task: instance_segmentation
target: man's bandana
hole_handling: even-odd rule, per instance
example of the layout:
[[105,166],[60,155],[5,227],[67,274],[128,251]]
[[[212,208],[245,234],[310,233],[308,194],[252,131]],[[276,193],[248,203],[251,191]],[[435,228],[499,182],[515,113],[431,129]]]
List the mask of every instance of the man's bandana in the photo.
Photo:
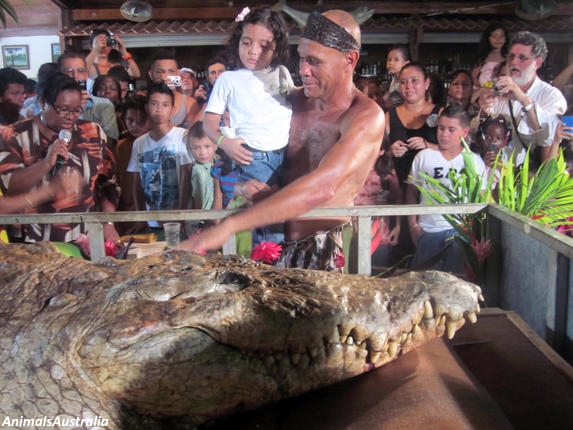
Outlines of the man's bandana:
[[324,46],[329,47],[344,52],[348,52],[354,50],[360,50],[360,45],[353,36],[348,33],[345,29],[319,13],[315,11],[308,18],[303,33],[301,37],[314,41]]

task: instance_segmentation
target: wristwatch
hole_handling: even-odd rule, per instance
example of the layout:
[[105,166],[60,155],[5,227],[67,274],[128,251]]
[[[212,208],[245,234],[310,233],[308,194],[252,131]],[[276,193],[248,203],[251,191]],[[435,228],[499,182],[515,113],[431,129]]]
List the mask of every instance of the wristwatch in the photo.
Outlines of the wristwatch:
[[531,110],[534,106],[534,102],[533,101],[527,105],[522,107],[522,112],[525,113],[526,113]]

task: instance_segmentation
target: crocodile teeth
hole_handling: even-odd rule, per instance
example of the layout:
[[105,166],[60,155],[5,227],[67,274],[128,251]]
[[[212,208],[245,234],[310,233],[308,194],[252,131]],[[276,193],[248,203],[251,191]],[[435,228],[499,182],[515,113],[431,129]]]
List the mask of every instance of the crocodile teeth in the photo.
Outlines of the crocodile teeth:
[[434,314],[432,306],[430,302],[431,301],[426,300],[425,302],[424,300],[424,318],[428,319],[432,319],[434,316]]
[[457,327],[457,322],[453,321],[449,321],[446,323],[446,327],[447,335],[448,339],[452,339],[454,337]]
[[413,339],[416,340],[423,340],[424,338],[424,334],[423,332],[417,324],[413,326]]
[[398,342],[394,341],[389,341],[388,344],[388,353],[390,357],[392,357],[396,356],[398,350],[399,344]]
[[381,356],[381,352],[376,352],[372,351],[370,357],[370,362],[375,364],[380,360]]
[[467,318],[471,323],[475,323],[477,321],[477,317],[475,312],[470,312],[467,314]]
[[328,338],[328,343],[333,344],[339,343],[340,342],[340,338],[338,328],[336,327],[335,326],[331,334]]
[[369,340],[371,348],[376,351],[381,351],[383,348],[387,340],[388,336],[387,334],[380,334],[382,335],[374,336]]
[[338,328],[340,343],[345,343],[348,336],[350,332],[350,328],[341,324],[338,324],[337,328]]
[[354,345],[354,338],[352,336],[348,336],[345,343],[348,345]]

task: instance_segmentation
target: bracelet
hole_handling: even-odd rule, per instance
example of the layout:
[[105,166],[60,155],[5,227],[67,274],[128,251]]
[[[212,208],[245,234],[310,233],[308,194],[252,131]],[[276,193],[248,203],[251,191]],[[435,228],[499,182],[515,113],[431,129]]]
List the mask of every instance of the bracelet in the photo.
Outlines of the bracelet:
[[125,60],[128,61],[133,59],[133,57],[131,53],[128,53],[122,57],[124,61]]
[[411,227],[409,231],[411,232],[412,231],[418,227],[419,227],[419,224],[417,223],[415,224]]
[[35,207],[31,200],[29,199],[27,195],[23,195],[22,198],[26,204],[31,208],[29,209],[34,209]]
[[223,135],[222,135],[217,139],[216,143],[217,147],[219,147],[221,143],[225,136]]
[[526,113],[531,110],[534,106],[534,102],[533,101],[527,105],[523,107],[522,108],[522,112],[525,113]]

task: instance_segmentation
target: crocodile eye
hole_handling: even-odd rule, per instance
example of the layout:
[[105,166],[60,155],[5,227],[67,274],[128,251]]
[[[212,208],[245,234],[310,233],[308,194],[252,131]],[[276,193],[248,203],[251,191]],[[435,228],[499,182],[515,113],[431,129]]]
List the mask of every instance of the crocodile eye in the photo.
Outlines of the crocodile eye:
[[219,277],[216,280],[217,283],[223,285],[230,285],[234,286],[234,289],[238,291],[244,289],[253,282],[249,277],[244,274],[231,271],[227,271],[221,273]]

